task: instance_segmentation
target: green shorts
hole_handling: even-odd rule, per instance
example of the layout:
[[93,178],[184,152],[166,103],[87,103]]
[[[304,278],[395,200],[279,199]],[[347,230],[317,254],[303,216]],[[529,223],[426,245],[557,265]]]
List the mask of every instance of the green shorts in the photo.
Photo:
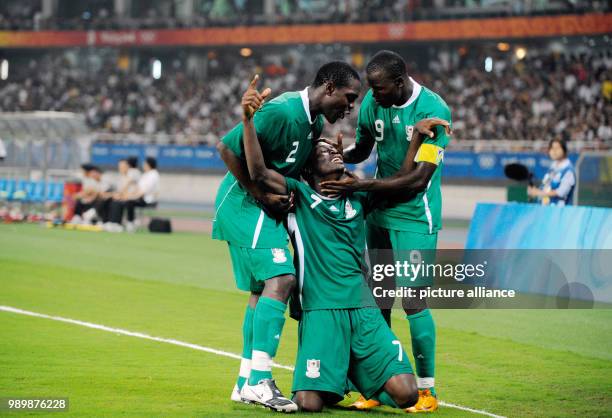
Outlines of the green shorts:
[[293,382],[292,392],[303,391],[322,391],[338,395],[338,401],[342,399],[347,390],[348,378],[366,398],[370,398],[378,392],[391,377],[401,374],[413,374],[413,370],[399,341],[385,322],[378,308],[355,308],[305,311],[299,325],[298,350]]
[[[397,262],[403,263],[406,261],[411,264],[419,264],[423,261],[428,264],[435,263],[435,259],[437,244],[437,232],[432,234],[425,234],[408,231],[391,230],[367,223],[367,240],[368,250],[374,259],[370,264],[393,264]],[[433,285],[433,278],[419,273],[416,277],[408,277],[402,276],[396,278],[396,286],[412,287],[427,286]]]
[[228,243],[236,285],[240,290],[259,293],[263,290],[265,280],[282,275],[295,275],[295,270],[290,252],[287,247],[283,248],[250,248],[235,246]]

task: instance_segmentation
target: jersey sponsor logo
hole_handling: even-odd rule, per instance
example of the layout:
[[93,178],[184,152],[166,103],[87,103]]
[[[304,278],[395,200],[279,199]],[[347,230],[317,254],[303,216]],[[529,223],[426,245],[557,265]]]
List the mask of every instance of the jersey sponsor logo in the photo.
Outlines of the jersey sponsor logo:
[[414,127],[411,125],[407,125],[406,127],[405,125],[406,139],[410,143],[413,132]]
[[352,219],[357,213],[357,212],[352,206],[349,200],[347,200],[345,204],[345,218],[348,219]]
[[273,262],[277,264],[286,263],[287,259],[284,249],[280,248],[273,248],[271,250],[273,257]]
[[320,360],[314,359],[308,359],[306,360],[307,364],[307,370],[305,374],[308,378],[319,378],[320,376]]
[[392,123],[395,124],[399,124],[400,122],[399,116],[397,115],[393,118]]

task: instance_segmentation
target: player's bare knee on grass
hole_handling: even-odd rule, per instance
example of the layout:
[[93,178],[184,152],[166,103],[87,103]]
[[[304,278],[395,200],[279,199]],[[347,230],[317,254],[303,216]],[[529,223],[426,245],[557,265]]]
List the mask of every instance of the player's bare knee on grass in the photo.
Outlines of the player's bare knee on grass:
[[297,391],[293,399],[293,400],[298,406],[300,411],[305,412],[321,412],[325,404],[323,397],[318,392],[314,391]]
[[418,388],[413,374],[400,374],[392,377],[385,383],[384,390],[400,408],[406,408],[415,404],[418,400]]
[[297,282],[295,276],[291,275],[282,275],[269,279],[265,281],[265,286],[261,296],[263,296],[274,299],[279,301],[286,302],[295,287]]

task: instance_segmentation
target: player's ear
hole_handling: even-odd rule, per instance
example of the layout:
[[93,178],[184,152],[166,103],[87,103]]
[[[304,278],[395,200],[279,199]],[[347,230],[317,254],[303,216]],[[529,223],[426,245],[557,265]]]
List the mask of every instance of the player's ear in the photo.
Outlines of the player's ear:
[[400,76],[401,77],[397,77],[394,81],[394,85],[395,83],[396,87],[400,89],[404,87],[405,83],[405,82],[404,78]]
[[332,81],[327,81],[325,85],[325,91],[328,96],[331,96],[334,92],[336,89],[335,83]]

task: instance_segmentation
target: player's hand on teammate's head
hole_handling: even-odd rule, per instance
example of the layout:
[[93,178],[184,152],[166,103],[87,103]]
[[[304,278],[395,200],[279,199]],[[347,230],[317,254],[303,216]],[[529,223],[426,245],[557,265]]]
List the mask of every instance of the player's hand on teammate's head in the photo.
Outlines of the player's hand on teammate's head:
[[432,130],[437,126],[443,126],[445,130],[447,135],[451,135],[452,133],[449,122],[440,118],[435,117],[423,119],[419,121],[415,124],[415,130],[421,134],[432,138],[435,136],[435,132]]
[[265,100],[271,93],[271,89],[267,88],[260,92],[257,89],[257,85],[260,75],[256,74],[250,83],[246,91],[243,95],[241,104],[243,109],[243,118],[247,120],[251,119],[256,111],[262,106]]
[[342,155],[343,153],[343,141],[342,143],[343,138],[343,134],[342,132],[338,132],[336,136],[336,139],[334,140],[327,138],[320,138],[320,140],[332,146]]

